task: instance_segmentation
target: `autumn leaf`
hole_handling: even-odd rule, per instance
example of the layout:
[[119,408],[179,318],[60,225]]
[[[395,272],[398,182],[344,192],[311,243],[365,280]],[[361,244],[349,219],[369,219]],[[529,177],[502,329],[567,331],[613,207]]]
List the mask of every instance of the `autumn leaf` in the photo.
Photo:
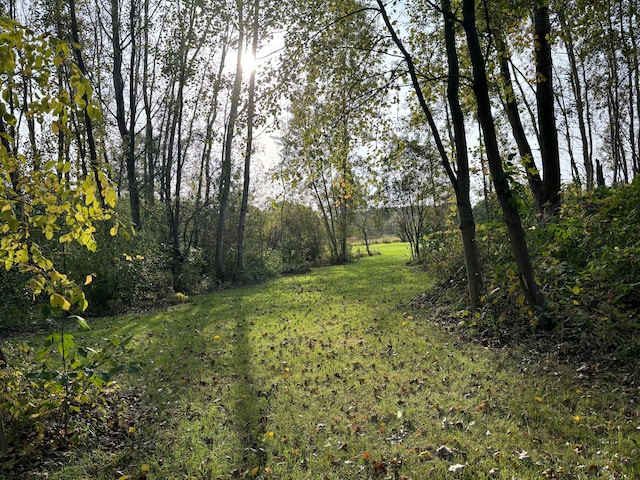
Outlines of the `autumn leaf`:
[[60,294],[55,293],[50,296],[50,302],[51,306],[55,308],[59,308],[65,311],[69,310],[71,306],[70,302]]

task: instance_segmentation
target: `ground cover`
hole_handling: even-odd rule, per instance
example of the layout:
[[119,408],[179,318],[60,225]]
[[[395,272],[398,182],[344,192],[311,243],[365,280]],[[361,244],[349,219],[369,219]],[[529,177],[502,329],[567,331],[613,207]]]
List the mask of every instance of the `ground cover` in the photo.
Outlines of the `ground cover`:
[[132,315],[93,321],[93,330],[76,336],[132,338],[128,357],[142,366],[140,372],[120,376],[118,394],[125,406],[116,410],[107,430],[87,430],[78,448],[57,452],[28,473],[28,478],[73,479],[154,478],[226,479],[235,478],[328,479],[519,478],[637,478],[640,474],[640,398],[635,370],[629,365],[616,371],[585,362],[575,363],[530,345],[489,348],[458,332],[429,308],[414,309],[411,301],[431,286],[428,272],[405,265],[410,255],[406,244],[375,245],[381,255],[366,257],[348,265],[315,269],[309,274],[285,277],[262,284],[191,298],[191,302],[144,315]]

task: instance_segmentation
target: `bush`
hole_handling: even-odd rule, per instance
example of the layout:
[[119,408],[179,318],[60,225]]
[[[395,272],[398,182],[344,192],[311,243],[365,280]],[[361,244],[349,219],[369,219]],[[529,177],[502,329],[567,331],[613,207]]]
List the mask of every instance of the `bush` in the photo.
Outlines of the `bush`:
[[122,313],[133,306],[151,302],[166,296],[171,280],[169,274],[169,259],[162,251],[158,242],[150,238],[146,232],[128,236],[108,237],[108,232],[100,231],[95,234],[101,247],[94,253],[76,247],[66,254],[66,268],[71,276],[84,283],[84,277],[80,277],[90,272],[94,278],[84,289],[89,305],[88,313],[92,315],[100,315]]

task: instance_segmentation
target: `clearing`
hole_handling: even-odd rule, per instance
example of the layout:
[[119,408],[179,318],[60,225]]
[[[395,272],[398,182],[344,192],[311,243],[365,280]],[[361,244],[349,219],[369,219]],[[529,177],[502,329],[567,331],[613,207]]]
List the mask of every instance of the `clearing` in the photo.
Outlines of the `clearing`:
[[106,408],[103,421],[109,428],[82,436],[80,448],[55,454],[29,474],[29,478],[70,479],[111,479],[116,478],[193,479],[270,478],[290,479],[559,478],[639,478],[640,402],[636,370],[631,364],[614,371],[589,363],[572,363],[531,347],[486,348],[439,321],[429,309],[413,310],[410,302],[429,287],[428,272],[405,265],[410,255],[406,244],[375,245],[380,255],[363,258],[349,265],[315,269],[309,274],[285,277],[260,285],[218,292],[157,312],[92,321],[93,330],[82,334],[87,340],[133,335],[128,359],[140,363],[141,372],[120,377],[118,395],[126,404],[115,412]]

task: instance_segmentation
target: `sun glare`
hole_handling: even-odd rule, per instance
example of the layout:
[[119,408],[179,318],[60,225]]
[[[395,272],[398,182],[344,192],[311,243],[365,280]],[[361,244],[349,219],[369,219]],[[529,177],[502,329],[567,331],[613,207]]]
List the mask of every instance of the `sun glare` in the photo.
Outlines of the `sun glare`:
[[257,60],[251,53],[247,53],[243,56],[242,61],[242,66],[243,72],[248,73],[252,71],[258,66],[259,60]]

